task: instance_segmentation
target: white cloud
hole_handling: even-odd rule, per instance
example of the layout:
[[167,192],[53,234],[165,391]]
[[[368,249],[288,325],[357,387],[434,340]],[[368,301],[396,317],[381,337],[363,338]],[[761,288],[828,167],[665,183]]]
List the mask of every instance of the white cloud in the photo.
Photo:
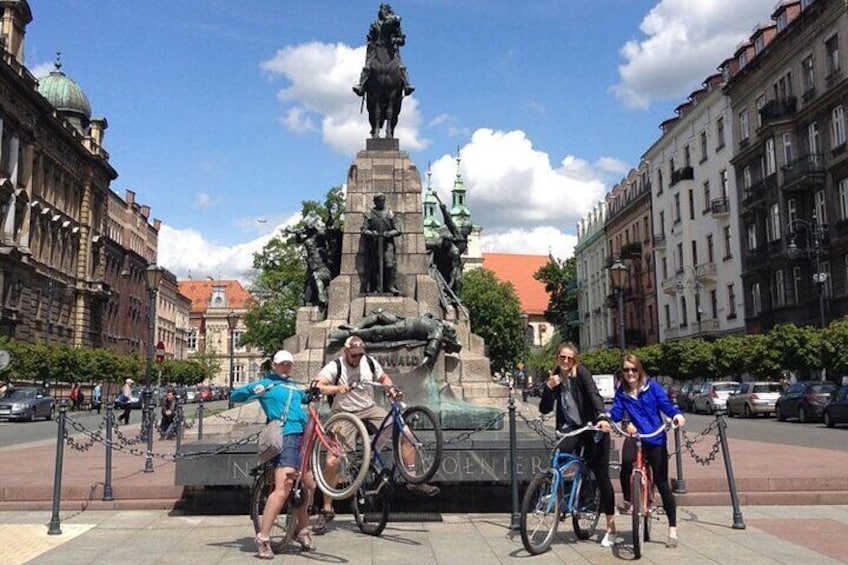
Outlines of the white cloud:
[[[340,43],[332,44],[312,42],[283,48],[277,51],[274,57],[261,63],[260,68],[271,76],[284,78],[290,84],[278,92],[278,99],[287,106],[285,117],[280,120],[289,129],[299,133],[316,128],[314,124],[319,121],[323,141],[332,148],[344,154],[353,154],[361,148],[369,130],[367,112],[360,113],[360,101],[350,89],[358,80],[365,57],[365,47],[353,48]],[[417,100],[413,97],[406,97],[403,101],[401,119],[395,132],[395,136],[407,150],[414,151],[426,148],[429,142],[420,137],[419,129],[422,122]]]
[[195,194],[195,198],[193,203],[193,207],[202,209],[210,207],[212,203],[212,199],[211,195],[205,192],[199,192]]
[[776,0],[748,0],[741,2],[734,0],[661,0],[644,18],[640,26],[644,38],[628,41],[619,51],[626,62],[619,66],[620,82],[610,88],[617,98],[629,107],[645,109],[655,100],[679,98],[693,91],[726,59],[732,55],[740,41],[748,38],[757,23],[770,23]]
[[[534,148],[524,132],[516,130],[507,132],[479,128],[472,136],[471,141],[461,149],[461,170],[468,197],[467,202],[475,223],[494,233],[512,228],[525,229],[546,225],[571,230],[576,222],[603,196],[605,189],[597,167],[573,156],[567,156],[555,167],[547,154]],[[432,185],[444,202],[449,203],[456,173],[456,165],[454,156],[445,155],[432,164]]]
[[577,242],[577,236],[565,233],[554,227],[542,226],[526,230],[516,229],[490,233],[484,229],[481,245],[483,252],[512,253],[530,255],[546,255],[550,254],[559,259],[565,259],[572,256]]
[[42,78],[48,76],[55,68],[55,62],[45,62],[37,65],[29,69],[33,76],[37,78]]

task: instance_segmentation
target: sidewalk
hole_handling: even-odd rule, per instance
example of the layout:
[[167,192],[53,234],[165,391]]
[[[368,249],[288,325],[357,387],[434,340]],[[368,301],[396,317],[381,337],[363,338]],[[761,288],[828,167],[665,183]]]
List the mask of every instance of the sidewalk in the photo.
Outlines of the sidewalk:
[[[61,523],[62,535],[47,536],[48,515],[42,512],[0,512],[0,560],[4,565],[33,564],[196,563],[200,564],[256,562],[252,528],[248,516],[187,516],[177,512],[153,511],[84,512],[66,517]],[[518,533],[509,530],[510,516],[505,514],[449,514],[440,522],[390,523],[380,538],[360,534],[349,516],[337,516],[327,535],[316,537],[317,551],[305,554],[291,546],[272,562],[289,564],[323,562],[391,564],[562,563],[616,563],[633,558],[626,518],[619,517],[620,544],[611,549],[602,548],[596,538],[578,543],[567,521],[563,521],[550,551],[534,558],[525,552]],[[641,562],[664,564],[734,563],[757,564],[841,563],[848,554],[848,506],[782,507],[763,506],[746,509],[746,530],[733,530],[729,509],[713,507],[679,508],[679,547],[674,549],[665,548],[666,524],[663,517],[653,529],[655,539],[644,546]]]

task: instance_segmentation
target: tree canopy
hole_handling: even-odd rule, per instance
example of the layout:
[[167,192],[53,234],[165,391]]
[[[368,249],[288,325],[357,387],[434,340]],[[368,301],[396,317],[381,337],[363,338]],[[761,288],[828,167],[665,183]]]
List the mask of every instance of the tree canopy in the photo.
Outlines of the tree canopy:
[[544,314],[546,320],[551,323],[564,341],[570,341],[576,344],[579,342],[579,326],[575,323],[568,323],[572,320],[576,320],[578,309],[576,286],[577,277],[576,260],[573,256],[563,261],[557,259],[551,256],[548,263],[537,271],[533,276],[537,280],[543,283],[550,296],[548,307]]

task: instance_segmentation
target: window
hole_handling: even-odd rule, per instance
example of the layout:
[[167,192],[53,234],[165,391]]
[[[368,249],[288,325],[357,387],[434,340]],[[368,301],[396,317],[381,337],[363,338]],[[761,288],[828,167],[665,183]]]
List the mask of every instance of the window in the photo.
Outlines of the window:
[[666,328],[670,328],[671,324],[670,311],[670,306],[667,304],[664,305],[664,310],[665,324]]
[[690,219],[695,219],[695,211],[694,192],[693,188],[688,190],[689,210],[690,214],[689,215]]
[[680,327],[687,327],[688,323],[688,319],[687,302],[685,296],[680,296]]
[[730,226],[725,226],[723,229],[724,251],[724,255],[723,259],[728,259],[732,258],[731,246],[732,244],[731,234],[731,230]]
[[777,203],[773,203],[770,208],[769,219],[771,223],[770,236],[769,241],[777,241],[781,236],[782,225],[781,227],[779,204]]
[[777,29],[778,33],[784,30],[788,24],[788,18],[785,8],[778,16],[776,23],[777,25]]
[[244,367],[241,363],[237,364],[234,363],[233,368],[233,372],[234,384],[238,385],[247,384],[244,380]]
[[717,319],[718,315],[718,302],[717,291],[714,289],[709,292],[711,312],[711,319]]
[[660,211],[659,217],[660,231],[660,235],[664,235],[665,233],[665,216],[664,211]]
[[748,110],[746,109],[740,112],[738,116],[739,120],[739,124],[740,140],[747,140],[749,137]]
[[676,274],[680,274],[684,272],[683,265],[684,265],[683,246],[682,241],[677,244],[676,269]]
[[692,265],[698,265],[699,263],[698,258],[697,245],[697,241],[692,239],[691,243],[692,261]]
[[813,58],[812,55],[805,58],[802,62],[802,76],[804,91],[804,93],[810,92],[815,89],[815,74]]
[[793,95],[792,80],[792,75],[791,71],[787,71],[784,75],[779,78],[777,82],[773,86],[775,99],[783,101],[787,99]]
[[819,224],[827,224],[828,222],[826,210],[825,194],[824,190],[820,190],[815,193],[814,198],[815,203],[814,212],[816,218]]
[[765,95],[761,95],[756,98],[755,104],[756,106],[756,120],[758,128],[762,126],[762,116],[761,111],[766,102]]
[[789,225],[797,219],[797,205],[795,199],[788,199],[787,201],[788,223]]
[[797,266],[793,268],[793,288],[792,286],[793,294],[792,292],[793,303],[796,304],[800,302],[800,294],[801,268]]
[[662,170],[658,169],[657,172],[657,182],[658,188],[657,193],[658,195],[662,194],[663,190],[663,177]]
[[781,307],[785,305],[785,298],[786,300],[784,281],[784,274],[783,270],[777,270],[774,274],[774,288],[773,299],[775,307]]
[[680,194],[674,194],[674,203],[673,216],[673,220],[675,224],[679,223],[681,220],[681,213]]
[[710,184],[708,180],[703,183],[704,208],[704,212],[705,214],[709,212],[711,208],[711,203]]
[[191,330],[187,336],[187,346],[188,350],[193,351],[197,351],[197,345],[198,337],[197,330]]
[[838,35],[834,35],[825,41],[826,63],[826,71],[828,77],[837,72],[840,68],[838,41]]
[[691,167],[691,157],[689,145],[685,145],[687,146],[684,146],[684,167]]
[[818,154],[820,150],[819,130],[817,121],[814,121],[809,124],[807,129],[808,137],[808,149],[810,154]]
[[716,121],[716,132],[717,144],[716,151],[718,151],[725,146],[725,126],[723,117],[718,117]]
[[714,262],[714,245],[713,234],[709,233],[711,234],[707,234],[706,240],[707,246],[707,261],[710,263]]
[[844,220],[848,219],[848,178],[844,178],[838,182],[838,193],[840,209],[840,219]]
[[756,231],[756,224],[748,224],[747,229],[747,238],[748,250],[752,251],[756,250],[758,246],[757,242]]
[[832,278],[830,275],[830,261],[822,261],[820,265],[821,267],[821,275],[825,278],[821,284],[822,288],[822,292],[826,298],[832,298],[833,294],[832,287]]
[[789,133],[782,133],[783,154],[784,160],[784,165],[788,165],[792,163],[793,158],[792,147],[792,135]]
[[705,162],[708,158],[707,135],[706,131],[700,132],[700,161],[701,163]]
[[751,285],[752,316],[759,316],[762,310],[760,283],[756,282]]
[[736,318],[736,304],[735,291],[734,284],[727,284],[728,310],[728,319],[732,319]]
[[662,257],[661,263],[663,280],[664,279],[668,278],[668,266],[667,262],[668,262],[666,257]]
[[765,147],[765,153],[764,157],[765,165],[765,175],[768,176],[775,174],[776,170],[776,159],[774,138],[770,138],[766,140]]
[[836,148],[846,143],[844,112],[843,105],[838,105],[833,110],[831,116],[831,130],[832,148]]
[[726,199],[728,196],[728,173],[726,169],[725,169],[720,172],[721,192],[721,197]]
[[742,170],[742,187],[744,191],[751,187],[752,181],[751,169],[749,165],[745,165]]
[[755,38],[754,44],[755,54],[759,54],[765,47],[765,41],[764,36],[761,34]]

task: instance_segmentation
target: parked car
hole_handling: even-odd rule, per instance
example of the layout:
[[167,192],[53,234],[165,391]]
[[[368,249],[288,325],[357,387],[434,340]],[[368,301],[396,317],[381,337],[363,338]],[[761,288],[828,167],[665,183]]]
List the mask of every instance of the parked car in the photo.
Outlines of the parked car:
[[686,383],[675,383],[668,384],[666,388],[667,395],[670,401],[674,404],[679,406],[678,401],[678,397]]
[[7,390],[0,402],[0,419],[19,420],[27,420],[34,421],[38,418],[52,419],[55,407],[55,402],[45,387],[17,387]]
[[774,382],[742,382],[737,391],[731,393],[726,402],[727,416],[742,415],[750,417],[760,414],[770,415],[774,412],[775,404],[781,393],[781,384]]
[[723,412],[726,408],[726,402],[731,393],[737,390],[740,383],[733,381],[712,381],[703,383],[698,391],[692,398],[692,411],[696,413],[702,413],[713,414],[717,412]]
[[848,423],[848,384],[842,386],[833,393],[829,401],[824,407],[823,418],[825,425],[831,428],[838,424],[843,424]]
[[838,386],[835,382],[811,381],[801,381],[790,384],[777,401],[775,405],[775,416],[780,421],[784,421],[789,418],[798,418],[799,422],[805,423],[823,419],[824,407],[829,400],[831,393],[837,390]]

